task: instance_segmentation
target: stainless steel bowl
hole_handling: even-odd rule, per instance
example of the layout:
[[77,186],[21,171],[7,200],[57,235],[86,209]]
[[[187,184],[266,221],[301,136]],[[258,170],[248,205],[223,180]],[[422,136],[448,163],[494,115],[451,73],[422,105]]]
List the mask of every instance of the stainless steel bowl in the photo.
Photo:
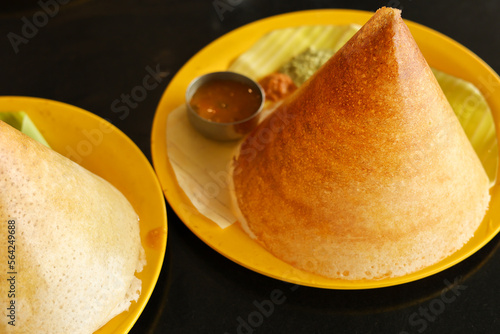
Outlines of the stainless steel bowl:
[[[194,128],[208,138],[221,141],[237,140],[242,138],[254,128],[258,123],[260,114],[263,108],[265,101],[265,94],[261,86],[255,81],[241,74],[224,70],[223,72],[214,72],[203,75],[196,78],[189,84],[185,95],[187,110],[187,114],[190,121]],[[262,101],[258,109],[249,117],[239,121],[228,123],[216,122],[203,118],[191,107],[190,102],[193,95],[201,85],[202,85],[212,80],[231,80],[247,84],[261,95]]]

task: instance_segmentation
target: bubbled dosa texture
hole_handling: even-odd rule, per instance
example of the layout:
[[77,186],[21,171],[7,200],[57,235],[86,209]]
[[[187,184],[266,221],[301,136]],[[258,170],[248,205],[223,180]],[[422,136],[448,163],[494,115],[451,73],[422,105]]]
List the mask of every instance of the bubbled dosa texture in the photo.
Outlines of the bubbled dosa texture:
[[233,179],[236,210],[243,228],[272,254],[297,268],[331,278],[357,280],[403,276],[436,263],[461,248],[472,236],[484,217],[489,201],[489,183],[487,175],[398,10],[383,7],[326,64],[255,129],[242,143],[234,160]]
[[0,333],[73,333],[92,333],[105,324],[116,315],[128,309],[132,300],[137,300],[141,290],[141,281],[134,276],[135,271],[141,271],[145,261],[144,251],[140,241],[138,216],[126,198],[111,184],[68,159],[26,136],[0,120],[0,215],[2,229],[0,233],[2,245],[6,245],[7,228],[3,228],[9,219],[14,219],[16,226],[16,265],[15,298],[8,298],[9,285],[5,281],[4,274],[10,271],[5,260],[1,261],[0,305],[5,314],[9,300],[15,300],[16,310],[16,327],[8,325],[6,316],[0,324]]

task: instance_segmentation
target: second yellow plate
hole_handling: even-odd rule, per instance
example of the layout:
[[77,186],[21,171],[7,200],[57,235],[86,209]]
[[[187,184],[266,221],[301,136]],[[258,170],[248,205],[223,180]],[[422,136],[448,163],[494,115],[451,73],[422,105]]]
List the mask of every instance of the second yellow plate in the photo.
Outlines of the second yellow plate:
[[[179,185],[168,159],[166,134],[168,114],[184,103],[184,93],[190,81],[201,74],[214,71],[226,70],[234,59],[247,50],[265,34],[277,29],[305,25],[331,25],[364,24],[374,13],[350,10],[312,10],[281,15],[265,19],[246,25],[223,36],[203,49],[188,61],[172,80],[160,101],[154,121],[152,133],[152,154],[154,166],[167,199],[184,224],[202,240],[218,252],[235,262],[256,272],[281,280],[307,286],[332,289],[364,289],[397,285],[426,277],[450,267],[468,257],[490,241],[500,231],[500,187],[496,184],[491,190],[492,198],[489,211],[474,237],[459,251],[439,263],[407,276],[374,281],[354,281],[330,279],[299,270],[277,259],[245,234],[237,224],[223,229],[197,211]],[[500,113],[500,78],[488,65],[467,49],[444,35],[418,24],[406,21],[423,54],[432,67],[470,82],[480,89],[492,111],[497,129]]]

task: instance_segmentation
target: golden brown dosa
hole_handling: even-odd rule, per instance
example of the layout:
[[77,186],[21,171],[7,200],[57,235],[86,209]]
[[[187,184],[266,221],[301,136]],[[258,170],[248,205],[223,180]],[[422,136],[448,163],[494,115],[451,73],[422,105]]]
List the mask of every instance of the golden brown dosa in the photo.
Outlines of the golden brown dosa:
[[233,174],[236,208],[244,229],[275,256],[301,269],[332,278],[355,279],[376,279],[405,275],[435,263],[461,248],[472,236],[484,217],[489,201],[489,179],[417,45],[396,9],[382,8],[363,26],[361,30],[297,91],[287,99],[244,140],[236,157]]
[[[15,327],[7,323],[12,320],[4,316],[0,324],[0,333],[92,333],[118,314],[128,309],[132,300],[137,300],[141,289],[141,281],[134,276],[135,271],[141,271],[145,261],[144,251],[140,241],[138,216],[126,198],[111,184],[68,159],[33,140],[0,120],[0,211],[1,227],[0,236],[3,252],[0,267],[0,306],[5,314],[13,299],[15,303]],[[8,220],[15,220],[15,268],[7,267]],[[9,296],[10,285],[7,281],[13,268],[16,272],[14,284],[15,296]]]

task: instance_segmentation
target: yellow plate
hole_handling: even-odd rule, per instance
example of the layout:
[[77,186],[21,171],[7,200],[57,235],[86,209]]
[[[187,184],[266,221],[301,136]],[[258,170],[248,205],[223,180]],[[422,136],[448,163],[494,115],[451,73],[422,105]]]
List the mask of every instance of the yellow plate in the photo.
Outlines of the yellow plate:
[[[0,111],[25,111],[54,150],[68,157],[94,173],[109,181],[124,194],[133,206],[140,218],[141,238],[147,256],[147,263],[142,272],[136,275],[142,280],[142,292],[138,301],[132,303],[129,310],[112,319],[96,333],[128,333],[135,323],[149,300],[160,273],[164,258],[167,235],[167,220],[165,203],[159,182],[149,162],[137,146],[121,131],[103,119],[89,112],[67,104],[44,99],[24,97],[0,97]],[[154,232],[154,245],[150,238]]]
[[[364,289],[391,286],[409,282],[429,276],[452,266],[470,256],[494,237],[500,229],[500,188],[497,183],[491,190],[492,198],[489,211],[474,237],[459,251],[439,263],[407,276],[388,279],[351,281],[326,278],[296,269],[274,257],[250,238],[235,224],[225,229],[219,228],[216,224],[200,214],[190,202],[178,184],[167,155],[166,132],[168,113],[184,103],[184,93],[190,81],[203,73],[227,69],[233,60],[248,49],[265,34],[276,29],[305,25],[319,25],[323,24],[344,25],[353,23],[363,25],[374,13],[350,10],[312,10],[286,14],[268,18],[246,25],[223,36],[204,48],[188,61],[172,80],[162,97],[155,116],[152,133],[152,151],[153,163],[166,197],[172,207],[185,225],[202,240],[218,252],[237,263],[256,272],[281,280],[308,286],[332,289]],[[444,35],[418,24],[406,21],[423,54],[432,67],[470,82],[480,89],[492,110],[497,129],[500,109],[500,78],[488,65],[467,49]]]

